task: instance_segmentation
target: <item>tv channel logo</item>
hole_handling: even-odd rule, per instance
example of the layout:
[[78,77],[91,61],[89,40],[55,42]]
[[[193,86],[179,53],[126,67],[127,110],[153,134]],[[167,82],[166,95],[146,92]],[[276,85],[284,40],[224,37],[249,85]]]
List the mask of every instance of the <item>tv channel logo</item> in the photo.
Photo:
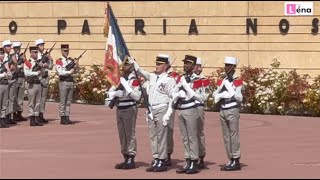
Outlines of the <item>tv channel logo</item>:
[[298,16],[309,15],[313,15],[313,2],[285,2],[285,7],[284,12],[285,10],[285,15]]

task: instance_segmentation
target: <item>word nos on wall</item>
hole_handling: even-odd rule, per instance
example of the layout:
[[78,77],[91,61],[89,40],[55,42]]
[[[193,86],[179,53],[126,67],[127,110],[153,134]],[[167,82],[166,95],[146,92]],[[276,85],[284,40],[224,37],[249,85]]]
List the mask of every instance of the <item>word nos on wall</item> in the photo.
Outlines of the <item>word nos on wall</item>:
[[[257,18],[252,19],[247,17],[246,22],[246,34],[250,34],[250,28],[252,32],[252,33],[256,35],[257,35],[258,31],[258,22]],[[137,36],[139,32],[143,35],[147,34],[145,30],[144,29],[145,23],[143,19],[135,19],[135,33]],[[282,34],[287,34],[289,31],[290,25],[288,20],[286,19],[281,19],[278,24],[279,28],[279,32]],[[191,19],[191,20],[189,28],[189,35],[197,35],[199,34],[195,19]],[[67,27],[67,23],[66,21],[62,19],[63,20],[57,20],[57,34],[60,35],[62,30],[65,30]],[[311,32],[313,34],[317,34],[319,30],[318,26],[319,22],[319,18],[314,18],[311,23],[312,27]],[[9,24],[9,30],[12,35],[16,34],[18,30],[18,26],[16,22],[12,20]],[[90,35],[90,30],[89,25],[87,20],[84,20],[81,33]],[[163,34],[166,35],[167,33],[166,28],[167,26],[166,19],[163,19]]]

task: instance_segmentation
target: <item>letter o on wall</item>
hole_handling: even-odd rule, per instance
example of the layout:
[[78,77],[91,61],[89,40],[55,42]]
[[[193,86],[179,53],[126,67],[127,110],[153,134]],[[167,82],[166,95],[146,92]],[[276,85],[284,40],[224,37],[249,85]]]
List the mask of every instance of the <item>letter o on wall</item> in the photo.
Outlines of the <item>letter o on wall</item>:
[[284,19],[281,19],[280,23],[279,21],[279,30],[281,33],[282,34],[287,34],[289,30],[289,24],[288,20]]
[[15,33],[16,35],[17,29],[18,27],[16,22],[15,21],[11,21],[9,24],[9,28],[10,34],[14,35]]

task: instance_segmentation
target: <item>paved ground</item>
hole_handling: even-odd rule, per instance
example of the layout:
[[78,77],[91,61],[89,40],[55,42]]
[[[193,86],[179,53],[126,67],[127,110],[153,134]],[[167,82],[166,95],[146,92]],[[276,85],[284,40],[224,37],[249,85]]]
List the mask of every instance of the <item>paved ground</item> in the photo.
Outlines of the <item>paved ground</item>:
[[147,127],[143,113],[144,109],[140,109],[136,129],[138,145],[138,153],[136,160],[138,168],[133,170],[114,170],[114,165],[122,160],[120,150],[115,118],[115,111],[107,109],[103,106],[72,104],[72,119],[78,121],[76,125],[68,126],[59,125],[58,103],[48,103],[46,117],[50,120],[49,124],[42,127],[30,127],[28,121],[7,129],[0,129],[0,178],[131,178],[242,178],[320,178],[320,151],[319,134],[320,118],[258,115],[241,114],[240,135],[242,156],[241,160],[243,170],[236,172],[223,172],[219,170],[221,165],[227,162],[226,155],[221,135],[220,123],[218,119],[218,114],[213,112],[207,112],[205,128],[207,151],[206,163],[208,168],[195,175],[176,174],[175,170],[184,164],[183,151],[177,120],[175,122],[175,151],[173,155],[173,165],[169,171],[161,173],[149,173],[144,171],[152,159]]

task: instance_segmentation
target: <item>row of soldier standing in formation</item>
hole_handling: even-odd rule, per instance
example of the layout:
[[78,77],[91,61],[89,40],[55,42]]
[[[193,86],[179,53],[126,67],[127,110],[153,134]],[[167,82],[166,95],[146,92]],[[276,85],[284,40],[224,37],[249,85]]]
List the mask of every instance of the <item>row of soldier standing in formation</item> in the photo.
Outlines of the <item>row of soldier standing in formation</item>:
[[[204,126],[205,113],[203,107],[209,95],[207,88],[209,84],[207,78],[201,75],[202,67],[201,59],[191,55],[186,55],[183,60],[184,66],[184,74],[180,76],[176,76],[170,69],[170,55],[160,54],[156,58],[156,68],[154,72],[147,72],[140,67],[134,58],[126,57],[122,67],[122,71],[119,87],[112,86],[109,90],[106,100],[106,105],[112,108],[114,104],[117,106],[116,112],[117,124],[121,147],[121,152],[125,161],[115,165],[115,169],[132,169],[136,168],[134,161],[137,151],[137,144],[135,135],[135,131],[138,108],[137,103],[140,99],[142,93],[147,92],[147,98],[148,110],[146,113],[146,119],[148,126],[153,160],[150,166],[145,170],[148,172],[161,172],[166,171],[171,164],[171,155],[174,149],[173,136],[175,110],[179,118],[178,122],[184,148],[184,157],[186,161],[185,165],[181,168],[177,169],[175,173],[179,173],[193,174],[206,167],[204,160],[206,153]],[[235,74],[235,69],[238,63],[238,59],[231,57],[226,57],[224,61],[225,65],[225,76],[220,79],[217,83],[217,88],[213,93],[213,97],[220,110],[220,119],[227,156],[230,161],[221,168],[222,171],[232,171],[241,169],[240,162],[239,117],[239,107],[242,100],[242,81]],[[144,78],[145,82],[142,87],[135,75],[136,72]]]
[[[28,94],[28,114],[30,121],[30,126],[42,126],[49,121],[44,117],[46,101],[48,92],[49,78],[48,71],[53,69],[54,65],[53,59],[50,54],[55,44],[54,44],[50,50],[44,51],[45,42],[41,39],[35,40],[35,46],[26,47],[25,52],[20,52],[22,43],[18,42],[11,43],[10,39],[2,42],[2,47],[0,50],[0,103],[1,111],[0,128],[7,128],[20,121],[27,121],[28,119],[22,116],[24,95],[26,87]],[[73,76],[77,71],[79,66],[77,58],[73,59],[69,57],[69,44],[61,44],[61,58],[57,59],[55,62],[56,69],[59,76],[59,93],[60,97],[59,112],[61,119],[60,124],[67,125],[75,123],[69,119],[69,117],[73,91]],[[27,61],[26,55],[27,47],[30,52],[30,57]],[[13,46],[13,54],[10,53]]]

